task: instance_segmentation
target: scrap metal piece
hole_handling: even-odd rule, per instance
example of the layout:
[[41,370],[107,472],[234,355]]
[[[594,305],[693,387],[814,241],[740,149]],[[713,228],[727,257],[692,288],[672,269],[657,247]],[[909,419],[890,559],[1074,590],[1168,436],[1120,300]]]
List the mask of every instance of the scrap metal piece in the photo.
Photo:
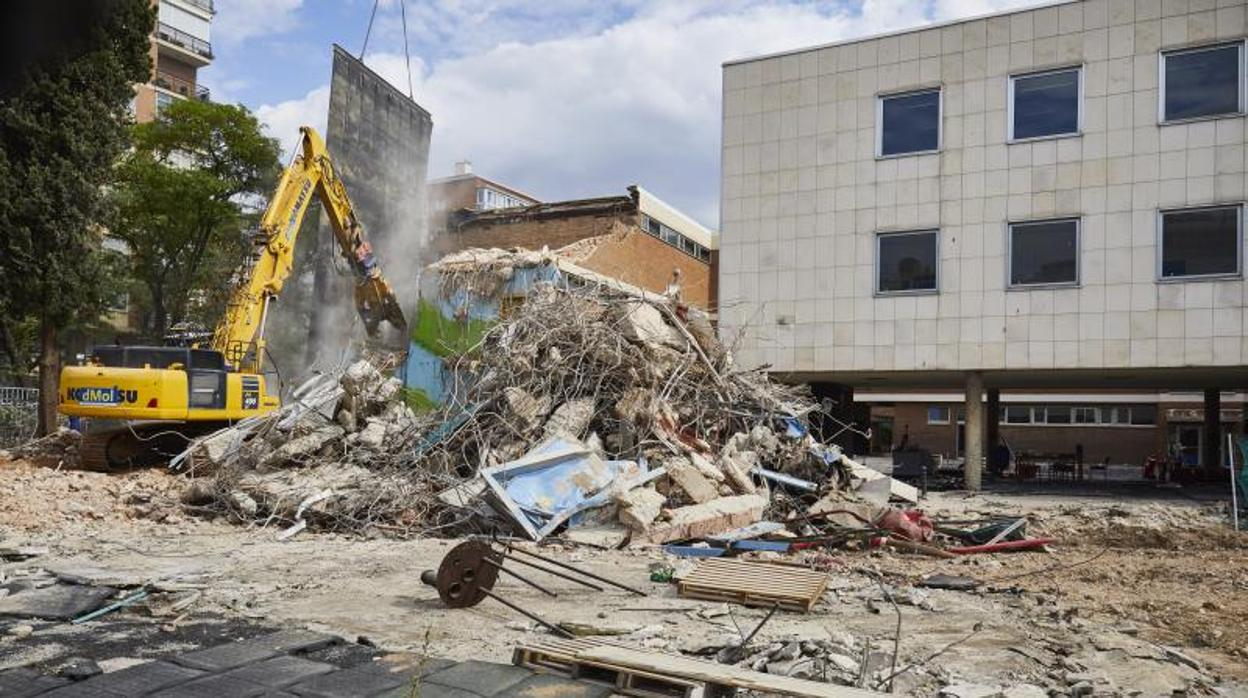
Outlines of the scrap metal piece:
[[475,606],[488,596],[487,592],[492,589],[503,561],[503,556],[486,542],[478,541],[466,541],[453,548],[443,559],[436,573],[429,579],[429,570],[422,575],[422,581],[436,588],[443,603],[450,608],[465,608]]

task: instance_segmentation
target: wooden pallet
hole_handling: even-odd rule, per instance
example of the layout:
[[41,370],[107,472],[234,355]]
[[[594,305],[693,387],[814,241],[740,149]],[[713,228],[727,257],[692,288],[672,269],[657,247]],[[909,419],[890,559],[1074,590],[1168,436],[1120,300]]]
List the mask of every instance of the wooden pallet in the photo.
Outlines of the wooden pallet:
[[678,581],[677,590],[680,597],[737,603],[748,606],[769,607],[778,605],[781,609],[808,613],[826,590],[827,574],[806,569],[734,559],[709,558],[700,560],[694,570]]
[[517,646],[513,653],[513,664],[542,672],[554,673],[573,679],[612,687],[619,694],[641,698],[701,698],[706,694],[703,684],[647,671],[613,665],[607,662],[579,659],[578,654],[607,645],[600,641],[592,640],[549,638],[537,644]]
[[569,640],[549,638],[534,644],[517,647],[513,655],[513,664],[611,686],[621,694],[649,698],[716,696],[728,694],[737,689],[744,689],[768,695],[791,696],[797,698],[877,698],[881,695],[867,690],[757,672],[737,667],[670,653],[641,650],[619,644],[590,639]]

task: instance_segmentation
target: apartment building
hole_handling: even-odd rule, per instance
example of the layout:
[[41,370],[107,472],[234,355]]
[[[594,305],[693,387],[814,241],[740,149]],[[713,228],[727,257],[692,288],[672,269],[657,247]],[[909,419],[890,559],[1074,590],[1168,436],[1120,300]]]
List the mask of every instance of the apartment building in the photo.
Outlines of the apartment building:
[[[211,63],[213,56],[210,34],[210,27],[215,11],[213,0],[156,0],[157,22],[151,36],[150,49],[153,71],[148,82],[136,85],[130,111],[139,123],[153,120],[165,106],[179,99],[210,99],[210,91],[198,81],[198,71]],[[121,333],[137,332],[142,324],[139,308],[131,302],[129,294],[119,294],[109,305],[105,319],[112,328]],[[104,247],[126,255],[129,251],[123,242],[114,238],[105,238]]]
[[997,443],[1001,390],[1203,390],[1205,464],[1220,462],[1220,393],[1246,384],[1243,210],[1245,183],[1245,0],[1075,0],[941,25],[726,63],[723,70],[721,333],[743,332],[739,358],[797,379],[857,389],[954,389],[964,396],[968,484],[976,486],[984,449]]
[[178,99],[209,99],[210,93],[197,79],[198,71],[212,62],[214,56],[210,39],[210,29],[215,10],[212,0],[157,0],[158,18],[152,37],[151,55],[154,68],[151,79],[146,83],[137,86],[133,112],[139,122],[152,120],[163,107]]

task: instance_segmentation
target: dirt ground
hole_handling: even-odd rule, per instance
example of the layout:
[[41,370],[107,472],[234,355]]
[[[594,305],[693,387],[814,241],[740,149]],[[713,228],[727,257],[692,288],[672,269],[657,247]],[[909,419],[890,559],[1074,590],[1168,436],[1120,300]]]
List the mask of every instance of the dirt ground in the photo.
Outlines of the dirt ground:
[[[1131,498],[934,493],[922,505],[930,514],[955,519],[986,513],[1029,516],[1029,532],[1058,538],[1051,551],[942,560],[888,552],[844,552],[821,560],[832,571],[829,591],[811,614],[779,613],[760,632],[760,643],[834,638],[871,656],[876,677],[892,673],[899,612],[901,630],[896,669],[917,665],[896,678],[895,692],[922,695],[1078,695],[1082,693],[1165,696],[1178,691],[1248,695],[1248,535],[1230,532],[1221,507],[1178,496]],[[0,563],[0,577],[16,578],[40,568],[123,585],[156,582],[204,589],[192,613],[297,625],[368,639],[389,649],[418,651],[448,657],[508,661],[517,642],[540,635],[534,624],[491,600],[471,609],[447,610],[419,579],[457,541],[409,540],[303,533],[283,542],[274,538],[281,526],[245,528],[188,514],[176,503],[185,480],[159,470],[112,475],[57,470],[21,461],[0,462],[0,548],[22,545],[47,546],[45,556]],[[703,652],[731,643],[765,616],[764,611],[677,598],[671,584],[649,582],[649,567],[665,558],[653,547],[611,551],[555,548],[546,553],[645,590],[645,599],[621,591],[593,592],[558,579],[542,578],[559,596],[553,599],[504,577],[496,588],[507,598],[551,621],[624,626],[620,641],[657,649]],[[914,584],[934,572],[971,576],[982,583],[972,592],[917,588]],[[0,638],[0,670],[37,661],[20,639]]]

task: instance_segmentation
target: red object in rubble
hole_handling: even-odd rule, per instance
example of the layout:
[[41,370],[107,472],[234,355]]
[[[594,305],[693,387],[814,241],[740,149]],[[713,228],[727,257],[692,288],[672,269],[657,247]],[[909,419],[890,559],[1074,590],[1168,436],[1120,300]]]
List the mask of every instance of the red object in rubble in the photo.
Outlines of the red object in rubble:
[[1029,538],[1019,540],[998,542],[993,544],[947,548],[948,552],[956,554],[969,554],[1003,552],[1037,549],[1056,542],[1055,538]]
[[916,542],[923,542],[930,541],[934,534],[934,524],[921,510],[905,510],[890,508],[881,514],[874,523],[876,527],[887,530],[902,538]]

